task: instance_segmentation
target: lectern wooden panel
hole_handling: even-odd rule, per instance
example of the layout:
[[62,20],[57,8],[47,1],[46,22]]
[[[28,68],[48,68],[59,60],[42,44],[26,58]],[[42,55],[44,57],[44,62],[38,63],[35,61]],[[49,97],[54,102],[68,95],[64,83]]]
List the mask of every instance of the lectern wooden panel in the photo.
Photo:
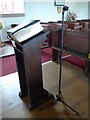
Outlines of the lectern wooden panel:
[[[19,95],[21,98],[25,96],[26,95],[28,95],[29,101],[29,109],[32,110],[32,108],[33,108],[42,103],[52,98],[54,98],[54,96],[46,90],[43,87],[43,79],[42,72],[41,55],[41,46],[43,43],[46,38],[47,40],[47,36],[49,32],[41,31],[41,32],[19,43],[20,42],[15,41],[15,48],[14,46],[15,52],[17,65],[19,77],[21,92],[20,91]],[[8,33],[12,39],[15,38],[11,36],[11,31],[8,32]]]

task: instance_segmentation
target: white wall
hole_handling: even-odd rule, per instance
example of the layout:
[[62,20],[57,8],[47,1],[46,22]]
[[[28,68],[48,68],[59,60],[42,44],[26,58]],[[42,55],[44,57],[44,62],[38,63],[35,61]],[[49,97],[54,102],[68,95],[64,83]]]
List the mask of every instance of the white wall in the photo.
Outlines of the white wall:
[[89,0],[88,7],[88,17],[90,20],[90,2]]
[[[62,19],[62,14],[58,14],[57,9],[57,8],[58,7],[54,6],[54,2],[27,2],[30,0],[24,0],[26,1],[25,4],[25,15],[23,16],[15,16],[17,15],[12,16],[8,16],[2,17],[1,15],[2,20],[3,19],[5,26],[5,30],[3,30],[3,40],[6,40],[6,35],[7,35],[5,31],[10,28],[10,25],[14,23],[20,24],[21,23],[24,21],[35,19],[38,19],[42,21],[43,22],[53,21],[57,21]],[[72,11],[74,11],[77,15],[79,20],[80,19],[84,19],[88,18],[88,3],[86,2],[66,2],[66,5],[69,6],[69,10]]]
[[69,6],[69,10],[72,11],[74,11],[78,17],[77,19],[87,19],[88,17],[88,2],[67,2],[66,5]]

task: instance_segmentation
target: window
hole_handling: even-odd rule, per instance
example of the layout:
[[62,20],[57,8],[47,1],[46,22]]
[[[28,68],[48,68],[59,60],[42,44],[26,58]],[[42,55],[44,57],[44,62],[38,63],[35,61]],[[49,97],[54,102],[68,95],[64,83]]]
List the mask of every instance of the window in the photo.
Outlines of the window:
[[54,0],[54,5],[57,6],[64,6],[65,4],[65,0]]
[[23,14],[24,12],[24,0],[0,0],[0,14],[21,14],[19,13]]

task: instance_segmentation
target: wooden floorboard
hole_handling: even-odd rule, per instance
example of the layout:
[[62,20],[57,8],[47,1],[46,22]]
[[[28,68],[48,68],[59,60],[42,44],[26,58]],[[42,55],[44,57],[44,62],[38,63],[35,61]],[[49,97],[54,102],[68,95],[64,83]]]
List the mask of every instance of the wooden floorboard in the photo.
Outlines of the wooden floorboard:
[[[18,75],[18,73],[17,72],[6,76],[1,77],[0,80],[0,105],[2,113],[0,114],[2,117],[3,118],[80,118],[75,113],[63,104],[60,102],[56,102],[52,100],[47,102],[44,104],[36,108],[31,111],[30,112],[26,104],[27,102],[28,104],[28,97],[25,97],[23,100],[19,98],[18,94],[20,90]],[[63,61],[62,72],[62,81],[61,88],[63,96],[64,102],[68,104],[74,109],[79,112],[79,113],[81,116],[81,118],[88,118],[88,78],[85,74],[83,70],[75,66]],[[42,68],[43,72],[43,80],[44,88],[48,90],[50,92],[51,92],[55,97],[58,92],[59,71],[59,65],[58,63],[50,62],[46,64],[43,64]]]

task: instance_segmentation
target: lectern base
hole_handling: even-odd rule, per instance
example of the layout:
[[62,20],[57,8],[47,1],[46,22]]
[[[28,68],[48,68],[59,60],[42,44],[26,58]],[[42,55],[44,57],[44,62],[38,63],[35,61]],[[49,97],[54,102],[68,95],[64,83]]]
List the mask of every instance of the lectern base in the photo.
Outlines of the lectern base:
[[28,108],[30,111],[40,105],[48,101],[49,100],[54,99],[55,101],[54,95],[48,92],[47,90],[43,89],[41,91],[34,96],[31,96],[22,94],[22,92],[19,92],[19,96],[22,100],[25,96],[31,97],[28,99],[30,100],[28,106]]
[[48,96],[47,96],[36,103],[32,104],[33,105],[29,104],[28,103],[28,108],[30,111],[35,108],[38,107],[38,106],[43,104],[48,101],[52,99],[55,99],[53,95],[50,93],[48,93]]

